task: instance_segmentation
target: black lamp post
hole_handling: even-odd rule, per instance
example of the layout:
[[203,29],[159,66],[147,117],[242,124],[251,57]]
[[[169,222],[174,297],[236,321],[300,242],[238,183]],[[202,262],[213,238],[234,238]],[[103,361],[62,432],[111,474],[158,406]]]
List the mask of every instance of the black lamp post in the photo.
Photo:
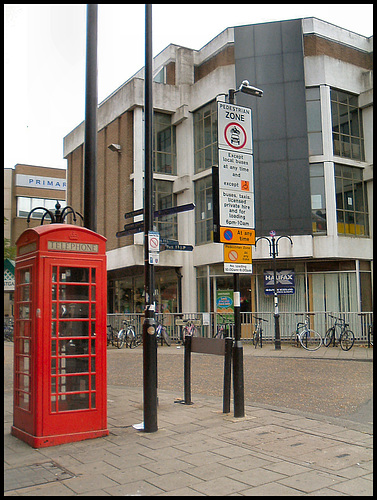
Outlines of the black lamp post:
[[[241,322],[240,299],[240,280],[239,273],[234,273],[233,276],[234,302],[234,316],[235,326],[234,337],[235,343],[233,349],[233,377],[234,399],[234,416],[237,418],[244,417],[244,388],[243,365],[243,348],[241,340]],[[241,92],[258,97],[263,97],[263,90],[251,86],[247,80],[244,80],[238,89],[230,89],[228,95],[230,104],[235,104],[235,95],[237,92]]]
[[273,259],[274,285],[274,309],[275,331],[275,350],[280,350],[281,348],[280,330],[279,321],[278,293],[277,292],[277,279],[276,262],[276,258],[278,255],[278,243],[281,238],[286,238],[290,240],[292,247],[293,243],[289,235],[280,235],[275,241],[275,231],[270,232],[271,239],[267,238],[269,237],[262,236],[256,239],[255,246],[256,246],[258,241],[262,239],[266,239],[269,243],[270,255]]

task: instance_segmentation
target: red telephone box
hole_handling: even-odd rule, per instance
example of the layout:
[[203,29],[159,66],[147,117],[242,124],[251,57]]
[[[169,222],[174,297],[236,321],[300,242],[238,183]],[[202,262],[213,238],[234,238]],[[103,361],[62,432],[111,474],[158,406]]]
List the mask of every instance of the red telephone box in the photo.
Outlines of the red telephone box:
[[11,433],[35,448],[45,447],[108,435],[107,424],[106,367],[106,259],[105,246],[106,238],[85,228],[67,224],[56,223],[25,230],[17,241],[14,338],[14,415]]

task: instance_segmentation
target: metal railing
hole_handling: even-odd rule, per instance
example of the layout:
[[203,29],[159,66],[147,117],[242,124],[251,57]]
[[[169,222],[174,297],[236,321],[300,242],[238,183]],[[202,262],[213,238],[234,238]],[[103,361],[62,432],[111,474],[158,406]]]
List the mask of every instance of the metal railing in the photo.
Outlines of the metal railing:
[[[196,320],[199,336],[210,338],[216,334],[219,325],[224,324],[223,315],[218,313],[156,313],[156,321],[164,324],[173,342],[180,342],[182,338],[182,331],[184,327],[176,320],[189,319]],[[368,325],[373,324],[373,312],[359,313],[355,312],[345,313],[330,311],[332,312],[319,312],[311,313],[309,317],[310,327],[320,333],[323,339],[326,332],[333,324],[334,320],[331,316],[341,317],[348,323],[355,336],[355,344],[368,344]],[[263,338],[265,342],[273,342],[275,334],[274,313],[258,312],[241,312],[241,341],[252,341],[253,333],[255,326],[255,316],[266,319],[267,323],[263,322]],[[302,316],[298,316],[298,312],[280,312],[280,334],[282,343],[287,342],[291,339],[292,334],[296,329],[296,324],[303,321],[306,313],[301,311]],[[144,318],[144,313],[125,313],[123,314],[107,314],[107,323],[119,330],[122,326],[122,320],[126,319],[134,325],[138,333],[142,334],[142,329]],[[232,324],[228,329],[230,336],[234,336]]]

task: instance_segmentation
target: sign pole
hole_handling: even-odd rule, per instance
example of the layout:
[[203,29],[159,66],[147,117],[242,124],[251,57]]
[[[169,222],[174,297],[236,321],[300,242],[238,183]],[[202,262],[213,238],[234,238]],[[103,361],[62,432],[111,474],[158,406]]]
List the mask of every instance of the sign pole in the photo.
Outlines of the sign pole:
[[152,4],[146,4],[145,43],[145,126],[145,187],[144,210],[144,254],[145,288],[145,317],[143,327],[143,378],[144,400],[144,432],[154,432],[158,431],[157,420],[157,350],[154,297],[154,268],[149,259],[149,232],[153,230],[153,217],[154,213],[152,200],[153,196],[152,146],[153,105],[152,100]]
[[[234,335],[233,358],[233,381],[234,403],[234,417],[239,418],[244,417],[244,392],[243,359],[243,348],[241,340],[241,325],[240,302],[240,279],[238,273],[234,273],[233,276],[234,302],[234,314],[235,328]],[[235,91],[231,88],[229,91],[229,104],[235,104]]]

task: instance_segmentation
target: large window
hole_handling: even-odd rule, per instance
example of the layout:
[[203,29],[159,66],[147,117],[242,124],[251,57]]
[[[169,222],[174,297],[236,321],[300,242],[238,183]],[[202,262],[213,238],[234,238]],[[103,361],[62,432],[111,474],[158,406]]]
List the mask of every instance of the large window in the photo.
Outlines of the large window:
[[325,194],[324,171],[323,163],[310,164],[310,181],[311,197],[312,219],[313,234],[326,234],[326,211]]
[[[44,207],[51,211],[54,215],[55,211],[55,206],[58,200],[61,206],[60,211],[66,206],[65,200],[47,199],[24,197],[17,197],[17,217],[24,217],[26,218],[31,210],[38,207]],[[32,213],[31,218],[40,219],[47,213],[43,210],[37,210]],[[47,216],[47,221],[49,221],[49,217]]]
[[174,175],[176,175],[176,149],[175,126],[171,125],[171,115],[163,113],[154,112],[154,118],[153,153],[153,171],[159,173]]
[[336,207],[337,211],[337,218],[338,234],[343,234],[361,237],[369,235],[368,211],[366,185],[363,180],[363,169],[337,164],[335,164]]
[[213,211],[212,188],[212,175],[199,180],[195,184],[195,201],[196,207],[195,211],[196,245],[207,243],[212,241],[213,225]]
[[357,160],[364,161],[364,143],[361,111],[358,107],[358,97],[338,90],[331,89],[331,106],[332,118],[333,140],[333,151],[334,155]]
[[[158,210],[169,208],[176,205],[176,196],[173,192],[173,183],[169,181],[155,180],[154,183],[155,209]],[[177,239],[178,235],[177,222],[177,214],[170,214],[157,219],[157,227],[161,238],[173,239]]]
[[319,155],[323,154],[322,139],[321,107],[320,96],[320,91],[319,87],[315,87],[306,89],[307,124],[308,131],[309,149],[309,155]]
[[217,140],[217,104],[215,100],[197,110],[194,114],[194,141],[195,163],[195,174],[209,168],[218,163]]

